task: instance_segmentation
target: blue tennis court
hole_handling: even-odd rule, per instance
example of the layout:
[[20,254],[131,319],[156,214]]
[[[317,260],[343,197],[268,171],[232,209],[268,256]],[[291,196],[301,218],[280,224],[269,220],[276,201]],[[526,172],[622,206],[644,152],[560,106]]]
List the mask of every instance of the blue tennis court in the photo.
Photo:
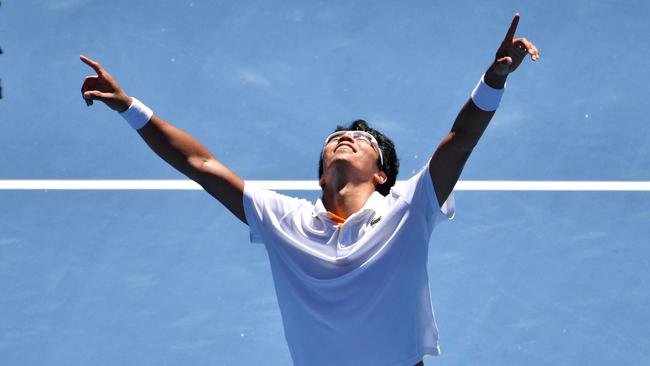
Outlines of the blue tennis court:
[[[517,34],[535,42],[543,56],[535,64],[528,59],[509,79],[502,104],[462,173],[462,182],[528,181],[579,182],[575,190],[460,189],[456,193],[456,218],[434,230],[427,259],[432,301],[440,331],[441,357],[425,357],[425,365],[647,365],[650,361],[650,249],[650,193],[647,188],[627,189],[629,181],[646,188],[650,177],[650,124],[645,110],[650,72],[647,64],[650,4],[640,1],[575,1],[448,3],[419,1],[283,2],[138,1],[34,0],[1,2],[0,11],[0,75],[2,90],[0,107],[0,283],[0,365],[291,365],[265,247],[250,244],[248,228],[205,192],[192,189],[92,189],[94,183],[107,180],[166,182],[185,178],[159,159],[122,119],[99,102],[89,109],[79,95],[83,78],[93,72],[77,58],[81,53],[100,61],[131,95],[138,97],[160,115],[199,139],[221,160],[247,181],[315,181],[323,140],[337,125],[361,118],[394,139],[401,164],[399,179],[404,181],[425,165],[490,62],[515,12],[522,13]],[[315,201],[320,191],[290,188],[282,193]],[[26,182],[61,180],[63,186],[28,189]],[[589,182],[604,182],[621,190],[590,189]],[[65,182],[87,181],[91,189],[76,189]]]

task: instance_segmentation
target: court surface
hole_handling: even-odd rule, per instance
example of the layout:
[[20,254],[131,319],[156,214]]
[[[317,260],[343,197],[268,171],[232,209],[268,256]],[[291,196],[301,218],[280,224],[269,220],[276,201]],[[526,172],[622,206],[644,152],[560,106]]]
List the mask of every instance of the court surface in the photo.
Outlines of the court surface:
[[[394,139],[401,161],[400,179],[406,179],[425,164],[491,60],[516,10],[522,17],[517,34],[535,41],[542,54],[540,62],[527,61],[509,79],[502,105],[465,168],[462,181],[575,181],[650,182],[650,122],[647,115],[649,4],[641,1],[436,2],[432,1],[268,1],[3,1],[0,10],[0,74],[3,96],[0,102],[0,180],[5,183],[17,180],[178,180],[184,178],[154,155],[124,121],[101,104],[86,108],[78,89],[91,70],[77,59],[82,53],[101,62],[129,94],[138,97],[160,115],[203,141],[222,161],[247,180],[315,181],[322,139],[337,125],[362,117]],[[205,192],[193,190],[4,189],[0,189],[0,365],[289,365],[290,361],[265,250],[248,242],[248,230]],[[440,331],[442,356],[424,359],[427,365],[642,365],[650,364],[650,248],[650,191],[493,190],[457,190],[455,220],[438,227],[431,238],[428,265],[433,303]],[[312,190],[282,191],[313,200],[320,192]]]

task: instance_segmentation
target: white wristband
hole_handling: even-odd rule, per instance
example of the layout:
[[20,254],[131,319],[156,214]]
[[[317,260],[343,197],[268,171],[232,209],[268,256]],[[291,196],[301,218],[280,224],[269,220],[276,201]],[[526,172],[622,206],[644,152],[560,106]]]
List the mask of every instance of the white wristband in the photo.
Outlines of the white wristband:
[[471,98],[476,106],[485,111],[495,111],[498,107],[503,94],[505,89],[505,84],[503,89],[497,89],[493,88],[485,83],[484,79],[484,75],[482,75],[480,80],[474,89],[471,94]]
[[137,130],[145,126],[150,119],[153,115],[153,111],[137,99],[132,96],[132,102],[128,109],[124,111],[119,113],[131,126],[133,129]]

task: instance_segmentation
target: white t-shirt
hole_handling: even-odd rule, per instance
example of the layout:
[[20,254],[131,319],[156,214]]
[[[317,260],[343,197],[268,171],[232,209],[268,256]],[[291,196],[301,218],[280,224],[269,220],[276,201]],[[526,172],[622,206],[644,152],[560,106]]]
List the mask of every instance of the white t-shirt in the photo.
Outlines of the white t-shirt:
[[437,330],[431,303],[427,270],[428,246],[430,235],[437,224],[453,217],[454,211],[453,193],[439,209],[428,166],[406,182],[396,187],[385,197],[377,192],[372,194],[363,208],[349,217],[340,228],[328,215],[320,199],[313,204],[303,199],[293,198],[246,184],[244,190],[244,207],[252,242],[264,243],[268,253],[286,338],[295,365],[378,365],[412,365],[420,361],[425,354],[439,355]]

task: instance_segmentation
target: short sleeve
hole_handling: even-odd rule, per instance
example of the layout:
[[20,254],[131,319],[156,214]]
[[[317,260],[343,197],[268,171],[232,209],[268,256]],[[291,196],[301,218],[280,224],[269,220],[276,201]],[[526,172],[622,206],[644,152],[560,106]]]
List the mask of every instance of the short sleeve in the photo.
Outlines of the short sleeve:
[[273,191],[257,187],[248,183],[244,184],[243,204],[246,220],[248,224],[250,233],[250,241],[253,243],[264,243],[265,237],[264,233],[288,213],[302,204],[303,200],[283,195]]
[[395,188],[396,193],[403,199],[409,203],[414,209],[420,211],[427,216],[431,215],[434,220],[434,224],[438,224],[439,222],[453,219],[455,212],[455,203],[454,192],[451,193],[443,204],[439,207],[430,173],[429,174],[428,163],[421,170],[412,177],[406,181],[398,184]]

